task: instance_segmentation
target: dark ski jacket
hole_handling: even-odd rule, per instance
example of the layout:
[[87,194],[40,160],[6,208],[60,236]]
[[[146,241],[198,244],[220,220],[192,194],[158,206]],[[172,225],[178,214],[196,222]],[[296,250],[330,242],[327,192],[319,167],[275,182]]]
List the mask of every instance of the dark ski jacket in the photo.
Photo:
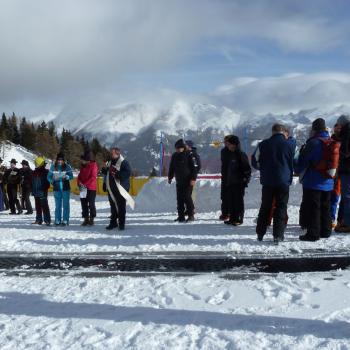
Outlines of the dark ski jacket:
[[47,193],[50,186],[50,184],[47,178],[48,177],[48,173],[49,171],[43,167],[39,167],[34,170],[32,176],[32,193],[34,197],[42,198],[47,196]]
[[221,168],[222,182],[225,183],[226,181],[227,172],[229,161],[230,152],[227,147],[224,147],[221,151]]
[[190,155],[192,158],[197,174],[200,173],[201,167],[201,160],[199,154],[198,155],[196,147],[191,147],[193,148],[189,151]]
[[240,185],[247,187],[251,177],[251,167],[247,155],[239,149],[233,152],[229,151],[229,153],[227,156],[228,164],[227,169],[227,173],[225,177],[225,186]]
[[339,164],[338,173],[339,175],[346,174],[350,174],[350,123],[348,123],[342,127],[340,134],[341,145],[340,150],[340,160]]
[[22,190],[29,191],[31,191],[32,185],[32,176],[33,172],[29,167],[27,168],[22,168],[20,169],[21,183]]
[[20,184],[21,180],[20,172],[18,168],[10,168],[6,170],[4,176],[4,183],[5,183],[12,186],[14,185],[17,186]]
[[106,167],[102,168],[102,172],[106,177],[109,176],[109,181],[110,187],[113,193],[115,193],[119,192],[116,184],[115,179],[119,180],[121,185],[126,191],[130,191],[130,184],[131,168],[129,162],[125,159],[122,160],[119,172],[115,167],[118,161],[118,159],[113,159],[107,163]]
[[169,168],[168,177],[170,181],[175,177],[177,184],[185,186],[189,185],[191,180],[196,180],[197,176],[197,172],[194,160],[189,151],[186,151],[178,153],[176,152],[172,155]]
[[293,177],[293,162],[296,145],[295,139],[293,138],[286,139],[284,135],[278,133],[259,143],[259,144],[252,156],[252,165],[255,169],[260,170],[260,181],[263,186],[272,187],[288,187],[291,185]]

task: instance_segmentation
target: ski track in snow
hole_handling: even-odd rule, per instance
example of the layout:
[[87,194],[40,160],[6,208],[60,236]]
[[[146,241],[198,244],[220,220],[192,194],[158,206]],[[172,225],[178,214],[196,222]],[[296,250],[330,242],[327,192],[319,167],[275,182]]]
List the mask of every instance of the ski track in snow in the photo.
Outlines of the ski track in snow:
[[[350,349],[350,270],[321,273],[281,274],[250,280],[228,280],[214,274],[186,277],[158,276],[140,278],[123,276],[97,278],[73,277],[11,277],[2,275],[0,281],[0,348],[5,350],[24,349],[238,349]],[[196,193],[197,220],[192,224],[174,224],[175,192],[174,186],[165,187],[163,182],[150,184],[138,197],[138,211],[128,214],[127,229],[123,232],[107,232],[104,228],[108,222],[109,207],[105,197],[98,197],[96,226],[92,228],[80,227],[81,211],[79,197],[73,196],[71,202],[72,221],[68,228],[31,226],[33,218],[24,215],[13,217],[0,212],[0,251],[50,252],[139,251],[219,251],[273,254],[315,248],[330,250],[349,249],[350,235],[334,235],[329,239],[313,243],[299,242],[298,214],[300,197],[300,186],[292,186],[286,241],[277,247],[271,244],[271,232],[262,243],[256,241],[254,220],[258,212],[260,189],[256,180],[248,190],[246,200],[246,218],[243,226],[235,228],[227,226],[217,220],[219,212],[214,211],[219,193],[217,181],[203,182],[198,185]],[[156,186],[168,197],[166,202],[160,197]],[[160,208],[149,213],[152,202]],[[53,213],[53,199],[50,195],[50,208]]]

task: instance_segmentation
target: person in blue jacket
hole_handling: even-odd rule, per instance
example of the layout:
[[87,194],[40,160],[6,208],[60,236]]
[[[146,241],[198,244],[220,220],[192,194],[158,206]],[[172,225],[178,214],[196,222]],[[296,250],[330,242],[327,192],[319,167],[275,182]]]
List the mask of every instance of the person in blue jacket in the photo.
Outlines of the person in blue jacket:
[[[66,162],[65,162],[63,153],[57,153],[56,161],[51,165],[48,175],[48,180],[53,186],[54,195],[55,201],[55,225],[60,225],[64,226],[69,225],[70,209],[70,181],[73,177],[72,167]],[[62,218],[62,206],[63,208],[63,221]]]
[[284,239],[284,233],[286,225],[287,208],[289,197],[289,188],[292,183],[293,173],[293,162],[296,145],[295,138],[289,138],[289,134],[287,128],[281,124],[274,124],[272,128],[272,136],[259,144],[252,157],[252,165],[255,169],[260,170],[260,181],[262,185],[262,201],[258,216],[256,231],[258,240],[262,241],[270,222],[270,215],[274,201],[275,207],[273,214],[273,231],[274,243],[277,244]]
[[329,139],[330,136],[327,130],[325,120],[321,118],[317,118],[312,124],[311,136],[307,141],[305,147],[301,150],[298,158],[295,162],[295,170],[298,174],[302,174],[301,181],[303,188],[302,210],[303,212],[303,226],[307,229],[306,234],[299,236],[299,239],[303,241],[316,241],[322,238],[326,238],[330,236],[332,231],[332,223],[330,205],[331,207],[331,195],[334,185],[334,180],[330,178],[326,178],[320,171],[315,169],[316,165],[323,159],[323,143],[321,139]]

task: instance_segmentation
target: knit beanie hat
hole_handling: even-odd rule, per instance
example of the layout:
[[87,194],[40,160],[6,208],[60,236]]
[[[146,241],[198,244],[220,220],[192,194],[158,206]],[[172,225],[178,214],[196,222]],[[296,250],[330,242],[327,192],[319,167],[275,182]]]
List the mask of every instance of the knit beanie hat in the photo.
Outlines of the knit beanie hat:
[[61,152],[60,151],[57,155],[56,160],[64,160],[64,154]]
[[175,146],[176,149],[181,148],[186,148],[186,145],[183,139],[180,139],[176,141]]
[[343,126],[349,123],[350,121],[350,116],[348,115],[341,115],[337,120],[337,124],[341,125],[342,126]]
[[238,137],[234,135],[231,135],[227,140],[227,142],[233,145],[239,145],[240,143],[240,141]]
[[326,123],[324,119],[322,118],[317,118],[312,124],[312,130],[318,132],[327,130],[326,129]]

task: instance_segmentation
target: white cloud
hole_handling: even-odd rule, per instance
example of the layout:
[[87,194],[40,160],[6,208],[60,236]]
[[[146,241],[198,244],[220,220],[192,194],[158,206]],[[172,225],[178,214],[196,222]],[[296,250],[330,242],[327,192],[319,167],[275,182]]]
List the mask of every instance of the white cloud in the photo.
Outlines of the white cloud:
[[214,95],[218,103],[227,105],[236,110],[258,114],[275,113],[282,113],[297,112],[303,109],[320,108],[328,108],[346,104],[350,105],[350,74],[337,72],[323,72],[325,73],[306,74],[296,73],[274,77],[243,77],[238,79],[234,79],[230,84],[226,84],[218,88]]
[[102,94],[111,94],[114,86],[124,87],[128,82],[128,75],[154,74],[164,70],[171,71],[172,67],[188,57],[184,53],[212,41],[217,42],[219,49],[233,63],[237,54],[254,55],[250,48],[245,46],[246,40],[266,40],[287,51],[315,53],[345,43],[350,36],[348,22],[337,21],[329,17],[327,12],[322,10],[322,2],[310,0],[306,2],[261,0],[251,1],[227,0],[178,0],[174,1],[154,0],[59,0],[1,0],[0,15],[0,105],[13,109],[19,105],[29,106],[31,100],[39,106],[46,105],[63,105],[87,93],[96,95],[96,100],[101,99]]

